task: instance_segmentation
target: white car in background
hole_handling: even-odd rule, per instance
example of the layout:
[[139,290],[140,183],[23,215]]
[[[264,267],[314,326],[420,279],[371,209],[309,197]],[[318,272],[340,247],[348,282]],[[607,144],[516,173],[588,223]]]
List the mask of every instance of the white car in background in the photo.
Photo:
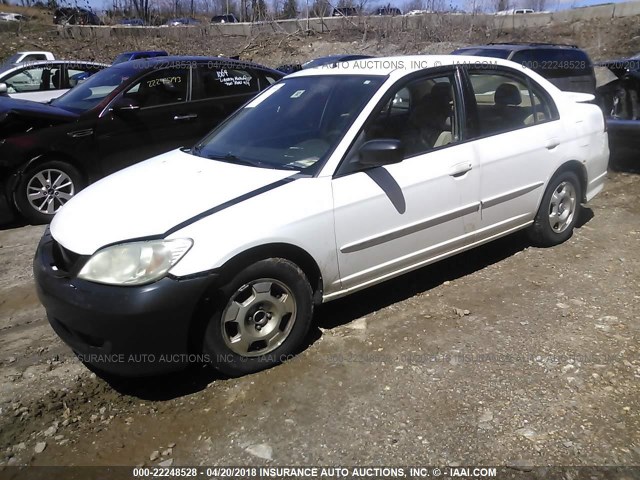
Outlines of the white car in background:
[[0,94],[9,96],[13,98],[42,102],[47,102],[62,95],[78,83],[88,78],[95,73],[110,66],[102,63],[78,61],[51,60],[53,61],[23,61],[19,63],[0,66]]
[[2,62],[2,67],[11,64],[16,64],[24,62],[30,62],[44,60],[55,60],[55,57],[53,53],[46,51],[23,51],[15,53]]
[[507,60],[462,56],[419,56],[358,60],[332,67],[304,70],[287,76],[256,97],[191,149],[177,149],[111,175],[75,195],[57,214],[41,241],[33,264],[38,292],[53,328],[82,359],[96,368],[122,375],[137,375],[179,369],[192,353],[228,375],[248,374],[285,361],[301,348],[312,322],[314,306],[349,294],[524,228],[535,245],[552,246],[568,240],[580,215],[580,207],[604,188],[609,152],[603,115],[589,94],[565,93],[537,74]]
[[18,13],[14,13],[0,12],[0,21],[12,21],[10,22],[19,21],[25,21],[27,18],[23,15]]

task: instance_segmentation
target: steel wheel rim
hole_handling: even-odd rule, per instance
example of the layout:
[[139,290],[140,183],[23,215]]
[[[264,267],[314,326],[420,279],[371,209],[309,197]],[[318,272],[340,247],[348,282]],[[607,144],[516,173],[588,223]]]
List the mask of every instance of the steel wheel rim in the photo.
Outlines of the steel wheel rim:
[[281,282],[270,278],[262,278],[247,283],[234,292],[222,313],[221,329],[223,338],[226,345],[232,352],[243,357],[256,357],[271,353],[280,346],[288,337],[295,323],[297,310],[297,304],[291,289]]
[[549,223],[553,232],[559,234],[564,232],[571,224],[574,218],[577,204],[577,195],[576,190],[571,182],[563,181],[554,190],[550,200],[549,209]]
[[75,194],[75,188],[72,180],[69,175],[58,169],[46,169],[40,171],[31,177],[27,184],[27,198],[32,208],[41,213],[48,214],[54,214]]

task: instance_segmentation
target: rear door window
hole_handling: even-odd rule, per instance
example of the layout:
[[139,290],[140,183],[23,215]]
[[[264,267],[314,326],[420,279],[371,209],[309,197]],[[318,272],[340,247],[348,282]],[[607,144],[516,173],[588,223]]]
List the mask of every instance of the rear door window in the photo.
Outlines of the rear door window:
[[195,100],[255,93],[259,92],[259,83],[257,74],[251,69],[233,65],[214,65],[204,64],[197,67],[196,88],[194,88],[193,99]]
[[66,80],[67,84],[62,88],[72,88],[78,84],[84,81],[94,74],[101,70],[99,67],[88,65],[72,65],[67,68],[67,78]]
[[557,111],[551,100],[537,85],[533,85],[526,77],[505,72],[470,70],[469,77],[475,102],[474,108],[476,122],[475,135],[480,137],[502,133],[558,119]]

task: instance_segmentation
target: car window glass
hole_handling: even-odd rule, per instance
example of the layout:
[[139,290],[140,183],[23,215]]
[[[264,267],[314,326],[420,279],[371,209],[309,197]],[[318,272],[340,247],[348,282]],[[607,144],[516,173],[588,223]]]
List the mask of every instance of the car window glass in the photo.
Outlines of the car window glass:
[[547,98],[538,94],[534,88],[530,93],[533,110],[532,114],[525,118],[525,125],[528,125],[542,123],[553,120],[557,118]]
[[194,154],[222,161],[244,163],[271,168],[309,171],[320,167],[323,161],[342,138],[351,124],[383,82],[385,77],[358,75],[325,75],[284,79],[269,88],[239,111],[231,119],[215,130],[194,149]]
[[31,55],[27,55],[23,60],[23,62],[37,61],[42,60],[46,60],[46,56],[43,54],[29,54]]
[[478,130],[479,136],[491,135],[524,127],[535,123],[530,116],[534,114],[531,95],[528,87],[523,81],[514,76],[501,73],[489,72],[470,72],[469,75],[476,103]]
[[453,74],[444,76],[424,78],[414,81],[392,93],[391,99],[385,105],[366,126],[364,133],[366,141],[376,139],[394,139],[401,140],[405,151],[405,158],[419,155],[440,147],[456,142],[458,138],[455,128],[456,123],[457,109],[454,92],[455,81]]
[[194,93],[194,99],[200,99],[254,93],[259,90],[257,75],[249,69],[235,68],[232,66],[216,66],[202,65],[198,70],[200,89]]
[[60,88],[60,67],[38,67],[23,69],[6,78],[4,82],[7,86],[8,93],[20,93],[42,91],[52,90]]
[[82,68],[76,67],[67,69],[67,72],[69,84],[69,88],[72,88],[78,84],[84,81],[100,69],[88,66],[86,68]]
[[561,48],[536,48],[523,50],[515,52],[511,60],[533,70],[547,78],[559,78],[575,76],[589,76],[592,74],[590,61],[587,55],[580,49]]
[[182,102],[186,101],[188,89],[189,69],[161,69],[152,72],[144,77],[125,92],[125,96],[133,99],[138,102],[141,108],[151,107]]

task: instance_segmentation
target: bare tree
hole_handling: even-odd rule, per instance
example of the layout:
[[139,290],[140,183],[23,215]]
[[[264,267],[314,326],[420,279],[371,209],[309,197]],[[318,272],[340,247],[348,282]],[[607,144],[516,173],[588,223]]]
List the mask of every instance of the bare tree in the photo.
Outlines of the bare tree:
[[311,16],[318,17],[323,17],[327,16],[331,14],[331,7],[328,0],[314,0],[311,9]]
[[282,14],[284,18],[296,18],[298,13],[298,9],[297,2],[296,0],[285,0],[285,1]]
[[[133,7],[138,17],[142,19],[146,22],[148,22],[150,18],[150,9],[149,0],[132,0]],[[128,14],[129,9],[127,3],[123,1],[119,5],[121,10],[124,14]],[[114,0],[114,8],[116,3]]]

